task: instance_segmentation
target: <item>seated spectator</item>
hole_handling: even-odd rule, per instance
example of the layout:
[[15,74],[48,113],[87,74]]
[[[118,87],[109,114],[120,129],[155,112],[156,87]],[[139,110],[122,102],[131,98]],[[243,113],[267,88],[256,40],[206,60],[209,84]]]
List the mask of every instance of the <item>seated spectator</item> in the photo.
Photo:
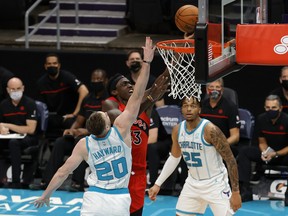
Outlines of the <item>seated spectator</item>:
[[67,71],[61,69],[61,64],[59,58],[56,54],[47,54],[44,66],[46,72],[37,82],[38,91],[39,95],[39,100],[43,102],[47,105],[49,112],[48,126],[47,133],[52,132],[55,137],[61,136],[64,129],[70,128],[75,120],[75,118],[79,111],[83,98],[89,93],[87,88],[81,81],[77,79],[75,75]]
[[[81,106],[81,108],[77,116],[76,120],[73,124],[70,129],[65,130],[62,137],[56,139],[50,158],[43,175],[43,178],[40,184],[30,184],[29,187],[34,190],[45,189],[56,172],[62,165],[64,161],[64,157],[71,154],[75,146],[80,139],[89,134],[85,126],[86,121],[89,117],[94,111],[100,111],[102,108],[102,102],[109,96],[106,90],[107,76],[105,71],[101,69],[97,69],[92,72],[91,77],[90,90],[90,94],[83,99]],[[84,191],[84,181],[85,169],[87,166],[84,160],[80,165],[74,172],[72,179],[73,183],[70,188],[71,191]]]
[[279,87],[273,90],[270,94],[277,95],[279,96],[282,102],[282,112],[284,112],[288,114],[288,66],[286,66],[282,68],[281,71],[279,78],[279,81],[281,85],[281,87]]
[[21,151],[24,149],[38,144],[38,140],[36,134],[37,120],[36,109],[36,105],[35,101],[28,97],[23,94],[24,90],[24,86],[22,82],[19,78],[15,77],[9,80],[7,84],[7,91],[10,97],[3,100],[0,105],[0,133],[3,135],[11,133],[26,134],[26,136],[22,139],[0,139],[1,145],[0,151],[2,155],[3,154],[2,150],[5,148],[9,148],[9,152],[11,160],[12,170],[12,183],[10,186],[13,188],[19,188],[29,186],[27,185],[31,182],[27,182],[26,169],[24,168],[23,182],[22,186],[20,183],[21,163]]
[[[240,151],[238,157],[238,165],[239,175],[240,191],[243,202],[253,200],[252,191],[251,187],[249,182],[251,177],[251,163],[252,161],[263,164],[268,163],[272,165],[288,165],[288,115],[282,112],[282,106],[280,98],[276,95],[269,95],[265,100],[265,112],[259,115],[256,120],[255,128],[254,132],[258,142],[258,146],[251,146],[243,147]],[[286,190],[285,199],[285,205],[288,206],[288,196]]]
[[240,124],[238,111],[238,107],[232,101],[227,98],[223,97],[224,86],[224,82],[222,78],[207,84],[206,88],[206,92],[209,97],[203,100],[202,103],[201,112],[200,116],[209,120],[217,126],[219,127],[226,137],[228,142],[229,143],[234,156],[237,156],[238,152],[237,145],[239,141],[240,137]]
[[0,67],[0,102],[8,96],[7,91],[6,89],[8,80],[12,78],[13,76],[14,78],[14,74],[5,68],[4,67]]

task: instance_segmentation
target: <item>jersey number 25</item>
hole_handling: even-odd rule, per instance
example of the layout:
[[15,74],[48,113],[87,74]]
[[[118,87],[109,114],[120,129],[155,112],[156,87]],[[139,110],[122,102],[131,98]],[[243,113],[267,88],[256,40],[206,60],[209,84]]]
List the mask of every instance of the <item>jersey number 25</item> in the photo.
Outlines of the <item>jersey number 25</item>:
[[183,152],[183,157],[187,164],[187,166],[194,167],[200,167],[202,166],[202,162],[200,157],[200,153],[198,152],[190,152],[192,153],[187,152]]

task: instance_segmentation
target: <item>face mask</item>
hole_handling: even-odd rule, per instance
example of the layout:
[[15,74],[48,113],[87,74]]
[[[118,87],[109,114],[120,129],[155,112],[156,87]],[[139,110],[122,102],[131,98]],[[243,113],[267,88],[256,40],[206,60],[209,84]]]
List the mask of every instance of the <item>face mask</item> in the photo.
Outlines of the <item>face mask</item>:
[[56,76],[58,72],[58,67],[47,67],[46,72],[47,70],[48,75],[52,76]]
[[210,98],[215,100],[219,98],[221,94],[221,91],[215,90],[211,90],[213,91],[209,91],[209,96]]
[[274,119],[278,117],[279,113],[279,110],[270,110],[266,111],[267,114],[270,119]]
[[288,80],[282,80],[282,84],[281,82],[282,87],[286,90],[288,90]]
[[14,91],[16,92],[12,92],[9,94],[11,99],[15,101],[17,101],[21,99],[23,95],[23,92],[21,91]]
[[102,81],[100,82],[91,82],[90,84],[90,88],[91,92],[96,93],[101,91],[104,90],[105,87],[103,82]]
[[141,65],[139,61],[135,61],[131,63],[130,68],[129,68],[131,72],[135,73],[139,71],[141,69]]

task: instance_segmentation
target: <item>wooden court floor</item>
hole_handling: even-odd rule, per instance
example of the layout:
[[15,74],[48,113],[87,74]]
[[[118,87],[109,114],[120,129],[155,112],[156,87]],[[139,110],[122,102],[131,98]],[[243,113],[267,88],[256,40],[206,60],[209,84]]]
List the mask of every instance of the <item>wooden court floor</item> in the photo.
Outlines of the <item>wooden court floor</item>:
[[[39,215],[40,216],[60,216],[65,215],[74,216],[79,215],[81,206],[83,193],[79,192],[75,193],[63,191],[56,191],[53,195],[50,207],[45,207],[37,210],[30,202],[32,201],[42,194],[42,191],[21,190],[15,189],[0,189],[0,216],[14,216],[18,215],[33,216]],[[285,207],[283,200],[255,200],[250,202],[245,202],[240,210],[234,215],[239,216],[288,216],[288,207]],[[175,216],[175,206],[177,201],[177,197],[169,196],[158,196],[155,202],[150,201],[147,196],[145,199],[144,216]],[[213,215],[210,209],[208,208],[204,215],[209,216]]]

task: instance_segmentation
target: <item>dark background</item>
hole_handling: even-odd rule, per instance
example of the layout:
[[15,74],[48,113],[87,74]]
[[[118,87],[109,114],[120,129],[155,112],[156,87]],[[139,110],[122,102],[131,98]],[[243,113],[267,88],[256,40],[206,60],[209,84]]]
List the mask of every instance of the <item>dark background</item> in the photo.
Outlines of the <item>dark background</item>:
[[[256,116],[263,111],[264,100],[270,91],[279,86],[279,73],[282,66],[246,66],[241,71],[229,75],[224,78],[225,86],[232,88],[238,93],[240,107],[248,109]],[[125,64],[126,56],[126,52],[119,50],[113,50],[111,51],[58,51],[62,65],[62,68],[70,71],[76,75],[79,79],[85,83],[89,83],[91,71],[96,68],[102,68],[106,70],[110,76],[116,73],[126,73],[127,69]],[[26,89],[26,94],[35,98],[35,81],[44,73],[43,67],[45,56],[49,51],[28,49],[12,48],[10,49],[0,49],[0,65],[10,70],[16,75],[23,79]],[[36,0],[0,0],[0,29],[11,28],[23,28],[24,11]],[[288,0],[268,0],[268,19],[269,23],[281,23],[283,13],[288,13]],[[148,24],[147,15],[150,16],[151,8],[141,7],[133,20],[137,32],[137,20],[140,22],[138,28],[143,29],[145,27],[142,23]],[[156,55],[152,64],[152,74],[157,76],[164,70],[165,66],[160,56]],[[188,4],[197,4],[198,0],[158,0],[165,4],[169,2],[175,3],[174,9],[181,5]],[[131,6],[129,10],[137,9],[136,4],[153,2],[149,0],[127,0],[127,5]],[[215,6],[220,5],[221,0],[210,0],[209,2]],[[176,103],[170,97],[167,104]],[[49,0],[43,0],[43,4],[48,4]],[[171,15],[171,11],[164,15]],[[152,21],[155,21],[155,16]]]
[[[255,115],[263,112],[264,100],[271,90],[279,86],[279,74],[282,66],[246,66],[241,71],[230,74],[224,77],[225,86],[232,88],[237,91],[239,99],[239,106],[250,110]],[[75,74],[79,79],[85,83],[88,83],[90,79],[90,73],[96,68],[102,68],[106,70],[110,76],[116,73],[126,73],[127,69],[125,64],[126,56],[126,51],[100,51],[94,52],[60,51],[58,52],[62,65],[62,69],[68,70]],[[0,65],[10,70],[24,81],[26,94],[32,97],[35,97],[35,83],[40,76],[44,74],[43,65],[47,51],[16,49],[2,50],[0,48]],[[152,74],[156,76],[163,72],[165,66],[160,56],[157,54],[152,63]],[[167,102],[169,105],[175,103],[174,99],[170,98]]]

